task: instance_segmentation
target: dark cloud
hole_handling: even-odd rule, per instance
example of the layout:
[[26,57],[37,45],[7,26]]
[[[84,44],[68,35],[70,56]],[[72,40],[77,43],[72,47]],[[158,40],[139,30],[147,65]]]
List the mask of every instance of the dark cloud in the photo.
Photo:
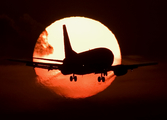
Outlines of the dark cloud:
[[1,52],[0,50],[1,58],[8,57],[8,58],[11,57],[19,58],[17,57],[24,58],[28,58],[32,57],[33,52],[36,41],[40,34],[44,29],[44,26],[39,23],[33,19],[30,15],[26,14],[24,14],[17,19],[13,19],[10,17],[6,15],[1,15],[0,18],[0,24],[1,32],[0,30],[1,40],[1,45],[0,43]]
[[[36,76],[34,70],[30,67],[17,65],[7,66],[0,66],[4,70],[0,72],[0,106],[0,113],[6,117],[14,118],[19,117],[38,117],[38,119],[43,118],[66,118],[73,118],[73,119],[82,117],[89,118],[91,117],[95,119],[101,118],[106,119],[110,117],[117,119],[118,118],[133,118],[162,118],[166,118],[167,105],[166,102],[167,96],[166,83],[167,83],[166,79],[165,64],[161,64],[158,66],[151,66],[137,69],[132,72],[129,72],[126,76],[117,77],[111,85],[105,90],[101,92],[94,96],[88,98],[82,99],[67,99],[59,96],[50,91],[46,88],[40,86],[36,81]],[[96,114],[100,111],[99,115]]]
[[12,53],[17,49],[14,49],[14,45],[15,47],[17,43],[18,38],[19,40],[19,35],[18,30],[13,19],[12,20],[9,16],[5,15],[1,15],[0,18],[0,55],[1,55],[0,57],[2,58],[6,56],[11,55],[11,53]]
[[[12,35],[12,34],[16,34],[16,30],[17,31],[15,27],[14,22],[10,17],[4,14],[5,15],[1,15],[0,18],[0,29],[1,27],[0,32],[0,36],[3,38],[5,38]],[[4,42],[6,40],[1,41],[3,40],[0,41]]]
[[[75,1],[60,1],[50,0],[46,2],[42,2],[38,0],[34,1],[29,0],[24,2],[19,0],[13,1],[7,0],[2,2],[0,9],[6,14],[12,17],[13,20],[18,22],[17,23],[23,33],[22,34],[33,37],[37,40],[37,32],[39,37],[39,35],[42,30],[36,26],[36,23],[40,23],[46,27],[46,26],[59,19],[64,17],[71,16],[76,16],[76,15],[89,17],[95,19],[99,20],[111,29],[116,36],[121,47],[122,54],[125,55],[135,55],[135,54],[147,56],[151,56],[156,57],[163,58],[167,56],[164,51],[165,51],[166,39],[166,32],[165,34],[167,24],[166,23],[166,7],[164,1],[148,0],[144,2],[133,1],[131,0],[124,1],[120,0],[116,1],[108,1],[106,0],[102,1],[98,1],[92,0],[90,1],[86,0],[81,2]],[[26,43],[32,44],[30,40]],[[27,32],[30,33],[32,34],[27,34]]]
[[35,20],[28,14],[23,14],[23,15],[19,17],[18,21],[16,21],[16,25],[17,24],[19,28],[19,32],[24,36],[29,37],[27,38],[31,38],[39,36],[39,33],[42,31],[40,30],[45,28],[44,27],[43,25],[39,23]]

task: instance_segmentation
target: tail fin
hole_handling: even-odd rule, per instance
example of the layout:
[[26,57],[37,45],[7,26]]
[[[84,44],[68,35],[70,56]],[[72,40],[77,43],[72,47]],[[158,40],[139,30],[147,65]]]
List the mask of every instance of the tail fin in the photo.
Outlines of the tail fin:
[[65,57],[66,58],[74,57],[76,54],[75,50],[74,52],[73,50],[70,43],[69,37],[67,32],[66,25],[63,25],[63,29],[64,41]]

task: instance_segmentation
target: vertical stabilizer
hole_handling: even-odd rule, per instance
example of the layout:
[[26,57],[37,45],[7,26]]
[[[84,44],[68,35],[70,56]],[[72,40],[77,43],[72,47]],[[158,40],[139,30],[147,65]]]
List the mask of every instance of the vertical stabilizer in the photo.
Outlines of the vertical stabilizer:
[[65,57],[66,58],[70,58],[71,56],[71,58],[75,56],[76,52],[74,52],[71,46],[69,38],[66,27],[66,25],[63,25],[63,29],[64,41]]

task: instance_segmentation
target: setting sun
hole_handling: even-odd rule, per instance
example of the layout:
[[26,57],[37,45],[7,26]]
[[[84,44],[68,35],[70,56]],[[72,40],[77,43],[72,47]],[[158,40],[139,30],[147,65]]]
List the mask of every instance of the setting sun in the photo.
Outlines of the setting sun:
[[[35,46],[33,57],[40,57],[44,58],[53,59],[63,60],[65,57],[64,51],[63,34],[63,27],[64,23],[67,27],[67,29],[71,45],[73,50],[78,53],[85,51],[88,51],[95,48],[99,48],[101,47],[110,49],[113,53],[114,54],[114,58],[113,65],[121,64],[121,54],[119,46],[115,36],[107,27],[98,21],[89,18],[81,17],[70,17],[62,19],[56,21],[49,26],[43,31],[39,37]],[[102,83],[97,83],[97,76],[101,75],[99,74],[95,74],[77,75],[79,81],[75,82],[70,82],[69,77],[71,75],[64,75],[58,70],[53,70],[49,71],[44,69],[39,68],[35,68],[35,71],[38,76],[38,80],[39,82],[55,92],[55,93],[65,97],[76,98],[83,98],[91,96],[96,94],[102,91],[108,87],[115,78],[115,76],[112,71],[108,72],[108,76],[106,76],[106,82]],[[34,59],[33,61],[40,61]],[[47,62],[45,61],[39,60],[43,62]]]

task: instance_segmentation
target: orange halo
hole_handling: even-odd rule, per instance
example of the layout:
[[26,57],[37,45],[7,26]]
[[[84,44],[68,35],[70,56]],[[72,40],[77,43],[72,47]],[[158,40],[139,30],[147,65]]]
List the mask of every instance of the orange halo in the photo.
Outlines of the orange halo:
[[[114,61],[113,65],[120,64],[121,62],[121,54],[119,46],[117,41],[114,35],[108,28],[98,21],[89,18],[81,17],[69,17],[54,22],[43,31],[39,37],[35,46],[33,57],[40,57],[52,59],[58,59],[63,60],[65,56],[64,53],[63,33],[63,29],[62,28],[63,24],[66,24],[70,40],[73,50],[77,52],[78,53],[92,49],[102,47],[108,48],[109,49],[113,52],[114,56]],[[38,76],[38,82],[49,88],[58,94],[65,97],[76,98],[83,98],[91,96],[96,94],[102,91],[108,87],[116,77],[113,73],[112,71],[108,72],[108,76],[106,78],[106,82],[102,83],[97,82],[97,77],[101,75],[99,74],[93,74],[81,75],[77,75],[79,81],[75,82],[70,82],[69,77],[71,75],[64,75],[58,70],[54,70],[50,71],[43,69],[39,68],[35,68],[35,71]],[[40,61],[38,60],[32,60],[35,61]],[[45,62],[47,61],[43,61],[41,62]]]

